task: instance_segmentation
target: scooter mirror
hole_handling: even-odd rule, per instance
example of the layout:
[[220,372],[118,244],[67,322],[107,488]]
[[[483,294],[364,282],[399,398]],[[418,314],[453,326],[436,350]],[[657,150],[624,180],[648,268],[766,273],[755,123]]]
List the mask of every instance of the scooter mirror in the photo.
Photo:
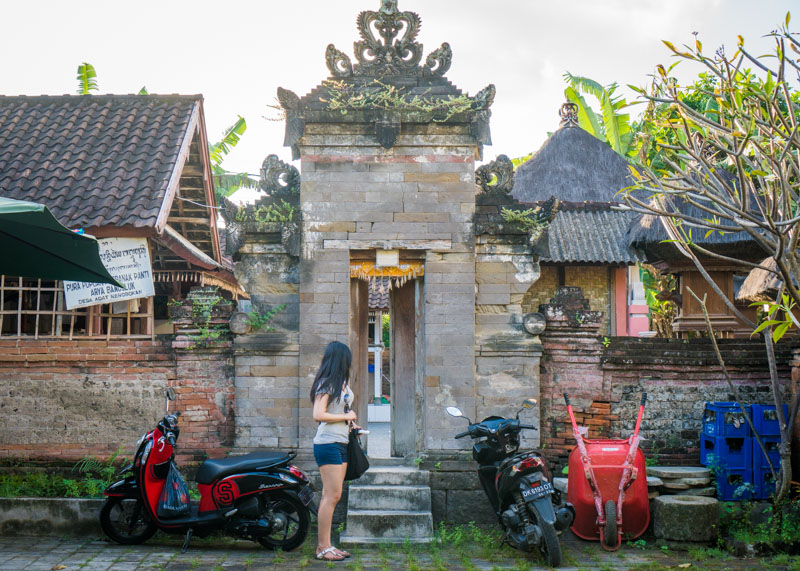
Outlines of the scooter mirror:
[[446,407],[446,411],[450,416],[457,417],[462,417],[463,415],[462,411],[459,408],[450,406],[451,407]]
[[173,387],[169,387],[166,391],[166,398],[169,400],[175,400],[176,397],[176,393]]
[[537,400],[532,398],[528,399],[526,399],[523,403],[523,409],[528,409],[533,408],[537,405]]

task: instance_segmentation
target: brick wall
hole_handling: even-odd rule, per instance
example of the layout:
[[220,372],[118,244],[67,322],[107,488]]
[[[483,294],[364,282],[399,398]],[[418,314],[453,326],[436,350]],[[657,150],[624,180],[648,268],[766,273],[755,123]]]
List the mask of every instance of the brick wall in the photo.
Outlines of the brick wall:
[[72,462],[88,455],[106,456],[120,448],[129,456],[139,436],[153,428],[164,412],[165,390],[169,385],[177,388],[178,398],[172,406],[182,411],[180,449],[184,459],[201,457],[205,453],[219,452],[229,443],[233,417],[232,372],[229,359],[218,352],[211,354],[201,351],[173,351],[171,337],[154,340],[0,340],[0,408],[6,421],[0,435],[0,458]]
[[[606,347],[590,326],[578,327],[550,328],[542,336],[544,348],[541,378],[541,430],[546,452],[554,464],[562,466],[575,443],[562,394],[568,391],[579,424],[588,425],[590,438],[626,437],[632,433],[642,392],[647,391],[648,399],[640,434],[643,438],[642,448],[647,455],[655,457],[659,463],[699,465],[699,433],[704,402],[733,400],[708,339],[678,340],[613,337]],[[720,340],[720,347],[732,378],[746,402],[773,403],[769,385],[769,377],[763,345],[760,341],[738,340]],[[779,345],[777,349],[780,376],[785,381],[789,379],[790,348]]]

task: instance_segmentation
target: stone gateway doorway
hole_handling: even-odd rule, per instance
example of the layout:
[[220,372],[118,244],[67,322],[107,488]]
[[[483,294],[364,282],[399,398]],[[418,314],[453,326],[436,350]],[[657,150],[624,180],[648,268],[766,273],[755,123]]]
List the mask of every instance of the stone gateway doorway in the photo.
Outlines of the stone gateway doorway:
[[[360,423],[371,431],[365,438],[369,455],[376,457],[405,457],[421,450],[423,429],[422,423],[423,395],[422,370],[424,286],[423,281],[424,266],[421,260],[400,260],[400,253],[395,251],[388,254],[393,265],[379,265],[354,253],[351,263],[351,327],[350,342],[354,357],[352,384],[356,393]],[[369,327],[369,315],[377,301],[388,298],[389,342],[383,349],[389,353],[388,391],[381,390],[380,379],[380,352],[374,352],[375,342],[381,343],[381,324],[376,321],[371,334]],[[367,257],[379,261],[385,252],[368,252]],[[388,414],[384,416],[376,414],[379,407],[382,413],[388,407]],[[381,404],[388,400],[388,405]]]

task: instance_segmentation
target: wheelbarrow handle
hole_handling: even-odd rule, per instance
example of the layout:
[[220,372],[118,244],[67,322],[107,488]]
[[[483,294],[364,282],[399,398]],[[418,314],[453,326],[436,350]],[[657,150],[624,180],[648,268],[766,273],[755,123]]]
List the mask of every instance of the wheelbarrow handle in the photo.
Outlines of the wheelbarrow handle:
[[566,405],[569,406],[570,404],[570,402],[568,394],[565,391],[563,394]]
[[645,392],[643,392],[641,400],[640,406],[644,406],[646,402],[647,398],[647,393]]

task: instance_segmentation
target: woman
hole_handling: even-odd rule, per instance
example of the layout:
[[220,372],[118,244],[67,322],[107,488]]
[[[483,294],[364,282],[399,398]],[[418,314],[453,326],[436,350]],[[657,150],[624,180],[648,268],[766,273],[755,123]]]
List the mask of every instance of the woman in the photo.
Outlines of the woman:
[[[351,555],[333,546],[331,539],[331,528],[333,512],[341,497],[344,478],[347,467],[347,445],[349,438],[349,425],[356,420],[356,413],[351,409],[354,395],[349,386],[349,377],[352,358],[351,352],[347,346],[339,342],[331,342],[327,347],[310,392],[310,397],[313,404],[313,419],[320,423],[313,441],[314,456],[319,467],[322,483],[322,497],[318,511],[318,543],[315,558],[327,561],[340,561]],[[361,428],[353,424],[355,429]]]

